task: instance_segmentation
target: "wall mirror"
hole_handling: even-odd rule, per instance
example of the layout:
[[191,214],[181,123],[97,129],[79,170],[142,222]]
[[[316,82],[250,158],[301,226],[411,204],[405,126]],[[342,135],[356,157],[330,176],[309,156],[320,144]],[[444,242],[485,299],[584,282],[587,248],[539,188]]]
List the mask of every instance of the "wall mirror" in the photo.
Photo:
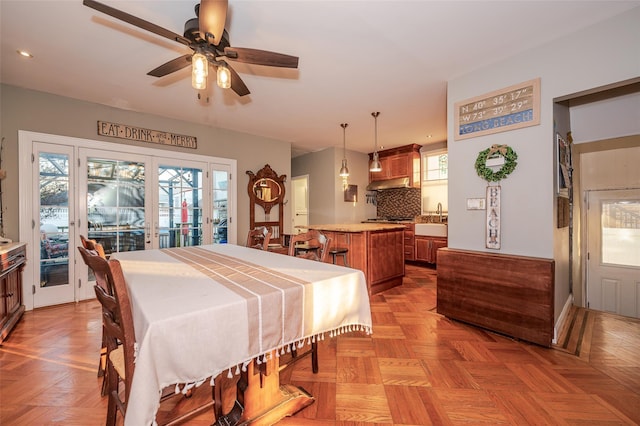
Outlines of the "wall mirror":
[[264,202],[278,202],[283,192],[283,187],[277,182],[273,179],[269,178],[262,178],[255,182],[253,186],[253,190],[256,196],[256,198]]
[[[279,175],[267,164],[256,173],[249,171],[245,172],[249,175],[249,180],[247,188],[250,201],[250,229],[260,226],[266,226],[272,231],[271,240],[275,244],[282,244],[283,214],[286,175]],[[274,207],[277,209],[277,218],[272,216],[271,212]]]

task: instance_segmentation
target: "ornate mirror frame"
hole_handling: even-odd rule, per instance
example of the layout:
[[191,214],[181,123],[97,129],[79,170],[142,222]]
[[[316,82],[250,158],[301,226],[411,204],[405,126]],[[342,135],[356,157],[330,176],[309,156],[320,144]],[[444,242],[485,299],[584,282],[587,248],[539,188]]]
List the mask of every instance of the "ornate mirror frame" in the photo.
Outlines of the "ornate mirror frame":
[[[271,241],[282,244],[283,219],[285,190],[286,175],[282,175],[278,176],[271,168],[269,164],[267,164],[255,174],[251,171],[245,171],[249,178],[247,189],[250,201],[250,230],[258,226],[266,226],[270,228],[272,233]],[[256,221],[256,205],[261,206],[265,214],[265,221]],[[278,220],[270,220],[271,207],[278,206]]]

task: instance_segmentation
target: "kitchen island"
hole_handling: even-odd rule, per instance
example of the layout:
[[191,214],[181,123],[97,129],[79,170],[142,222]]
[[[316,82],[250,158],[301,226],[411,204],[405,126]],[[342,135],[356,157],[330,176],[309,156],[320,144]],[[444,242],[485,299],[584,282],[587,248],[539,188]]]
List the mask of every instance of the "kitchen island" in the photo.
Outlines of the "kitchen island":
[[308,225],[303,228],[318,230],[331,239],[330,248],[343,247],[348,249],[347,262],[350,267],[363,271],[365,275],[369,296],[402,284],[404,273],[404,231],[405,227],[403,224],[357,223],[348,224]]

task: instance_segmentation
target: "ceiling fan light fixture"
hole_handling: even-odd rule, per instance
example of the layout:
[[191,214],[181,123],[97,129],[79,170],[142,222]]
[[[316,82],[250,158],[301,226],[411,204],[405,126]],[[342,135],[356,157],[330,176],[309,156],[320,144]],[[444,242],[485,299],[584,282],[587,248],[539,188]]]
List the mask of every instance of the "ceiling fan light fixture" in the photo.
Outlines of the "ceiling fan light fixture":
[[378,172],[382,171],[381,164],[379,160],[379,155],[377,151],[377,118],[381,112],[372,112],[371,114],[374,118],[375,123],[374,146],[373,158],[370,167],[369,172]]
[[200,53],[195,53],[192,57],[192,87],[197,90],[201,90],[206,89],[207,83],[208,71],[209,65],[206,56]]
[[231,86],[231,74],[229,69],[225,65],[221,65],[217,67],[217,84],[220,88],[225,89],[229,89]]
[[340,126],[342,127],[343,131],[343,155],[342,166],[339,173],[339,176],[345,178],[349,176],[349,171],[347,166],[346,149],[346,128],[348,125],[348,123],[341,123]]

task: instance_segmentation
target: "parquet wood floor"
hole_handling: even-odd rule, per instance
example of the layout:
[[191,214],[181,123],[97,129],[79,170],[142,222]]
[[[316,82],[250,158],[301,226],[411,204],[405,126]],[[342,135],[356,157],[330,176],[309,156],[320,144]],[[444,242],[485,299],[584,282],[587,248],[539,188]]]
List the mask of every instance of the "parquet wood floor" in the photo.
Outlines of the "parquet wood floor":
[[[527,425],[640,424],[640,321],[592,311],[575,309],[559,337],[558,345],[552,349],[543,348],[445,318],[437,313],[435,270],[409,264],[403,285],[371,298],[374,331],[372,337],[353,333],[322,341],[319,346],[320,373],[313,375],[308,358],[282,373],[282,380],[303,387],[317,398],[316,402],[293,417],[282,420],[279,425],[313,426],[328,425],[346,426],[510,424]],[[97,353],[100,342],[100,309],[97,302],[91,301],[34,310],[27,313],[0,350],[0,425],[102,425],[106,414],[106,399],[100,397],[101,379],[96,377]],[[179,399],[181,405],[195,405],[210,398],[209,386],[202,386],[191,400]],[[210,425],[213,417],[210,412],[190,421],[191,426]],[[180,410],[170,404],[163,407],[160,417]]]

